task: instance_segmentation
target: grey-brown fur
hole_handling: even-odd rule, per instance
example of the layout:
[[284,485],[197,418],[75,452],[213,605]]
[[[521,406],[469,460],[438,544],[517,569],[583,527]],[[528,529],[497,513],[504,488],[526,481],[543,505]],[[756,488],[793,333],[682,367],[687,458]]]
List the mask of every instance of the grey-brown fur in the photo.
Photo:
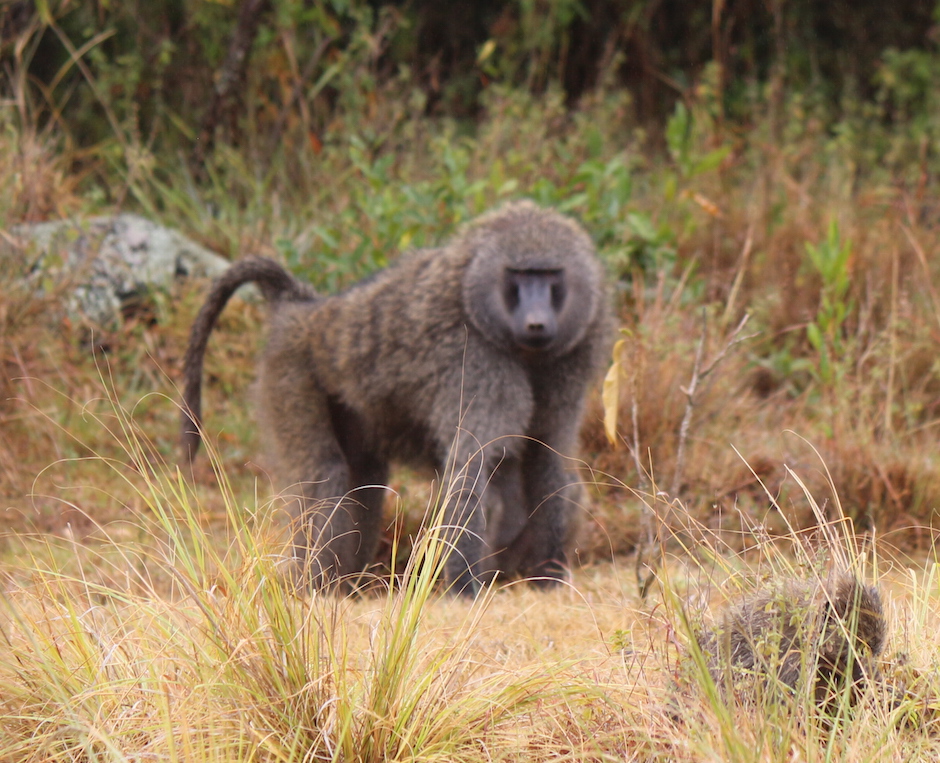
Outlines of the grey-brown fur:
[[726,610],[715,628],[702,634],[698,640],[713,680],[723,691],[748,695],[764,689],[789,691],[804,687],[812,690],[817,704],[828,705],[837,702],[848,681],[853,701],[866,680],[876,675],[874,660],[883,651],[887,629],[880,596],[876,588],[863,584],[850,574],[843,573],[824,583],[788,580],[754,593]]
[[181,442],[186,459],[191,461],[200,445],[202,367],[209,336],[220,314],[228,301],[238,288],[249,282],[255,283],[267,301],[273,303],[280,301],[309,302],[317,298],[314,289],[297,281],[277,263],[268,259],[251,257],[240,261],[230,267],[214,281],[211,289],[191,329],[190,340],[184,360],[184,408],[182,412]]
[[[454,536],[455,550],[446,564],[447,577],[458,591],[470,593],[499,573],[539,576],[550,582],[564,578],[576,512],[577,486],[563,459],[575,453],[586,388],[606,359],[612,319],[601,268],[589,236],[572,220],[528,202],[516,202],[474,220],[443,248],[412,251],[387,268],[338,295],[320,298],[268,259],[250,258],[237,263],[213,288],[195,324],[186,359],[186,406],[199,422],[199,382],[206,339],[227,299],[239,284],[256,280],[272,305],[270,333],[259,371],[259,424],[270,443],[281,480],[298,494],[296,551],[315,587],[355,578],[373,562],[382,526],[381,511],[390,462],[428,468],[451,487],[445,515],[450,526],[467,528]],[[508,279],[533,279],[536,293],[548,294],[545,278],[560,279],[560,287],[551,286],[551,339],[544,347],[518,340],[511,330],[520,317],[509,308]],[[193,421],[184,413],[183,444],[190,457],[199,443]],[[543,326],[526,318],[525,331]]]

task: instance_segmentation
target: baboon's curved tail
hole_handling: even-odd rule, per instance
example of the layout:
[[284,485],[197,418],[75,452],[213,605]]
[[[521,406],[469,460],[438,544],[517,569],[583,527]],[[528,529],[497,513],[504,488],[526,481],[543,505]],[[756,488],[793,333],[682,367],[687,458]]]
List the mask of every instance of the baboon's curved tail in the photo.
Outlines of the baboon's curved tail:
[[256,284],[267,302],[290,301],[309,301],[318,297],[313,288],[298,281],[276,261],[262,257],[249,257],[236,262],[214,282],[208,295],[194,322],[184,362],[184,380],[185,384],[181,420],[181,444],[184,457],[187,463],[192,461],[201,441],[201,386],[203,362],[209,336],[220,314],[235,291],[244,284],[252,282]]

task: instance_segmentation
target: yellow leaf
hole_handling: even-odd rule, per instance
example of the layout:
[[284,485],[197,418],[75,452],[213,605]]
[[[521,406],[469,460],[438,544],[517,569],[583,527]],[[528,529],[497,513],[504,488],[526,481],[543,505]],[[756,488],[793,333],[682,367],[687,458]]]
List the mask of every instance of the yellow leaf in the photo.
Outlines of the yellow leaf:
[[706,213],[715,218],[720,219],[724,217],[719,207],[709,199],[700,193],[694,193],[692,196],[693,199]]
[[605,433],[609,442],[616,448],[618,442],[616,437],[619,402],[619,394],[621,371],[621,364],[620,359],[625,340],[621,339],[614,344],[612,364],[605,377],[602,389],[602,401],[604,412],[604,423]]
[[496,42],[492,39],[488,39],[482,46],[478,54],[476,63],[479,65],[485,62],[492,55],[496,48]]

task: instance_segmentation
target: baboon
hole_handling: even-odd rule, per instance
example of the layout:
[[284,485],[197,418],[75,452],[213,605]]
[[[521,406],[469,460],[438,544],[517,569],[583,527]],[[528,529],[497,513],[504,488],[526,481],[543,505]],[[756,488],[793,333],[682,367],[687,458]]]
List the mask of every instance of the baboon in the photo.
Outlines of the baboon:
[[530,576],[546,586],[565,578],[579,490],[564,461],[575,452],[586,390],[606,358],[613,320],[602,268],[589,235],[571,219],[524,201],[511,203],[466,225],[447,246],[408,252],[391,265],[334,296],[319,296],[270,259],[248,258],[236,263],[214,284],[194,324],[185,361],[185,393],[182,435],[184,451],[191,459],[199,443],[201,370],[207,339],[219,314],[237,286],[254,281],[272,307],[267,344],[259,365],[258,402],[261,432],[269,441],[276,470],[285,486],[297,492],[295,554],[316,589],[340,583],[348,590],[373,561],[381,533],[381,511],[390,462],[430,469],[449,487],[444,515],[454,549],[445,565],[445,576],[455,591],[471,596],[498,574]]
[[751,694],[766,689],[791,693],[802,687],[811,689],[817,706],[833,710],[847,686],[851,703],[857,699],[866,682],[878,675],[873,662],[884,649],[887,629],[880,595],[876,588],[861,583],[850,573],[839,573],[824,583],[789,579],[753,593],[724,612],[717,627],[703,634],[697,639],[715,684],[725,692]]

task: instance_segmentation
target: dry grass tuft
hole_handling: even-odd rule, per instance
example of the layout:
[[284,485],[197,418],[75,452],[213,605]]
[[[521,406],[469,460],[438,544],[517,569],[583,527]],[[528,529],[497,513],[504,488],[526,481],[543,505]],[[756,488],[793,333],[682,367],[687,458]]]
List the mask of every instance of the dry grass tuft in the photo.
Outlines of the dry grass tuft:
[[[859,548],[847,517],[830,518],[797,474],[791,474],[818,521],[815,530],[773,538],[756,527],[741,528],[737,553],[719,533],[685,515],[685,526],[670,533],[657,583],[647,600],[639,598],[632,565],[608,562],[577,569],[572,586],[544,593],[521,584],[486,593],[473,603],[441,596],[434,582],[444,550],[434,531],[420,533],[401,576],[391,577],[374,594],[346,600],[294,592],[283,573],[284,526],[273,507],[239,494],[222,469],[217,472],[224,516],[214,518],[194,490],[162,457],[137,420],[103,384],[102,403],[86,409],[85,434],[99,433],[90,457],[71,462],[71,484],[109,486],[72,503],[85,508],[94,530],[83,537],[8,533],[0,572],[4,594],[0,603],[0,760],[171,759],[186,761],[419,760],[460,761],[643,760],[901,760],[940,752],[933,733],[940,693],[931,668],[938,613],[932,594],[940,566],[888,562],[879,547]],[[882,588],[892,634],[881,667],[885,685],[829,725],[816,723],[812,703],[740,707],[725,703],[688,656],[699,623],[742,593],[782,576],[812,579],[831,565],[857,568]],[[123,508],[109,520],[95,522],[92,495]]]

